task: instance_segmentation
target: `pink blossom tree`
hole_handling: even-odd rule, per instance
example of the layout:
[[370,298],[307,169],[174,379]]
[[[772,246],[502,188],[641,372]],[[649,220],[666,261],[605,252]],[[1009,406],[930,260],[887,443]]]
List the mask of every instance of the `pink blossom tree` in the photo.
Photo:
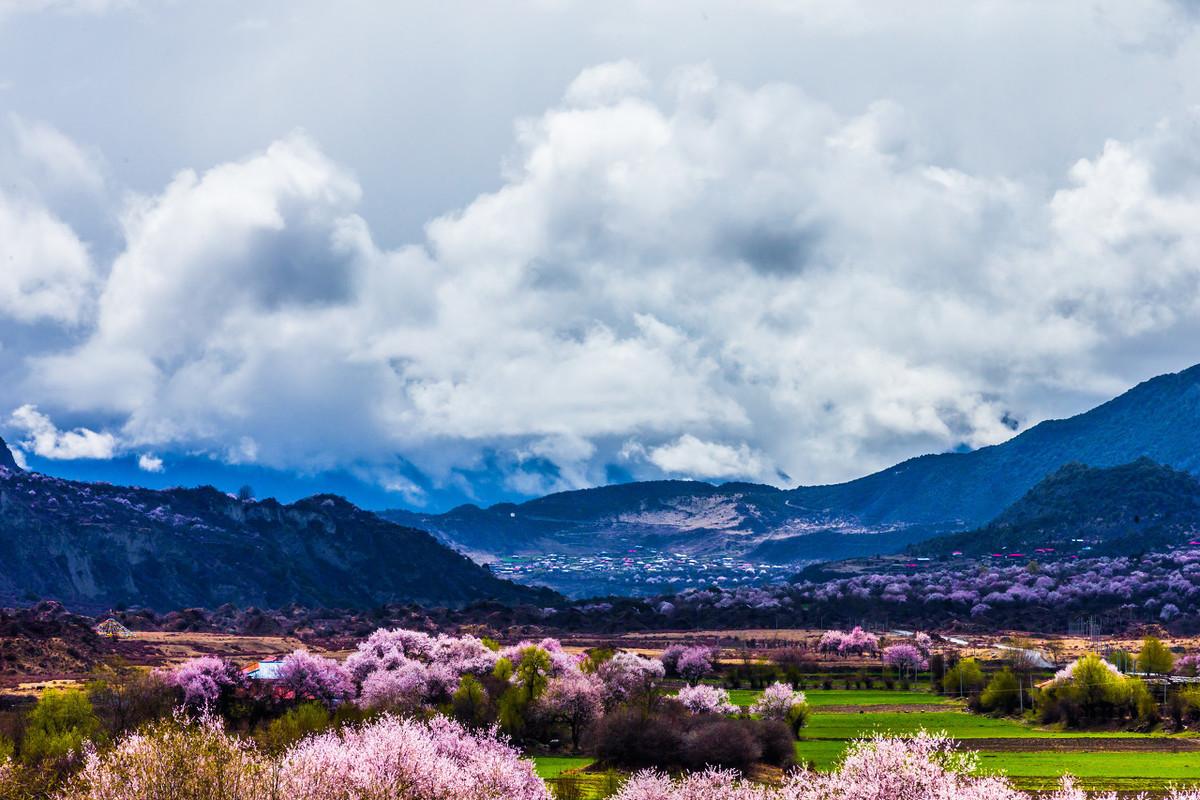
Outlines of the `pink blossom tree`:
[[180,800],[205,800],[209,798],[225,800],[261,800],[272,796],[275,766],[248,742],[226,732],[218,718],[205,715],[193,724],[181,719],[162,722],[151,728],[123,738],[113,747],[99,751],[92,749],[87,753],[84,767],[58,800],[157,800],[162,797]]
[[845,639],[845,635],[842,631],[834,630],[829,630],[822,635],[818,643],[818,650],[825,653],[838,654],[842,653],[842,644]]
[[428,724],[386,716],[372,723],[306,739],[287,754],[280,768],[280,796],[295,800],[362,800],[369,798],[403,798],[407,800],[550,800],[548,789],[535,773],[532,762],[521,759],[519,752],[490,733],[475,733],[444,717],[435,717]]
[[664,666],[667,675],[676,675],[678,663],[680,656],[689,648],[682,644],[673,644],[664,649],[660,659]]
[[897,669],[897,673],[903,677],[910,677],[923,670],[928,668],[928,661],[915,645],[907,643],[900,643],[889,646],[884,649],[882,657],[884,665]]
[[638,703],[648,708],[653,704],[658,687],[665,675],[665,669],[661,661],[645,658],[634,653],[622,652],[597,667],[597,674],[604,686],[604,703],[607,710],[623,703]]
[[184,705],[193,708],[211,708],[235,690],[246,686],[248,682],[239,668],[228,660],[209,655],[190,659],[172,670],[161,674],[166,683],[176,687],[182,691]]
[[855,626],[850,632],[844,635],[838,651],[843,655],[853,654],[862,655],[872,654],[878,651],[879,643],[879,637],[866,631],[860,626]]
[[676,695],[674,699],[688,711],[693,714],[706,715],[720,715],[737,713],[738,709],[730,700],[728,691],[722,688],[701,684],[682,687]]
[[250,743],[227,733],[216,718],[207,716],[192,724],[183,719],[168,721],[118,741],[114,747],[88,753],[83,770],[55,800],[261,800],[272,797],[299,800],[550,800],[548,789],[535,773],[532,765],[506,742],[489,733],[474,733],[440,716],[427,723],[385,716],[371,723],[305,739],[277,759],[269,758]]
[[695,683],[705,676],[713,671],[713,654],[710,648],[697,646],[685,649],[679,656],[676,662],[676,671],[683,679],[690,683]]
[[565,724],[569,729],[573,750],[578,750],[580,737],[584,729],[602,714],[604,686],[598,677],[575,670],[551,678],[540,702],[552,720]]
[[388,710],[405,713],[413,713],[424,703],[428,693],[428,668],[419,661],[408,661],[398,669],[378,670],[369,674],[362,684],[358,704],[369,710]]
[[279,668],[278,679],[281,686],[293,692],[297,699],[314,699],[329,707],[354,696],[354,686],[350,672],[335,660],[319,656],[303,650],[297,650],[284,658]]
[[803,692],[795,691],[786,683],[776,682],[766,687],[751,708],[751,712],[759,715],[763,718],[783,721],[788,719],[794,707],[801,706],[806,706],[806,697]]

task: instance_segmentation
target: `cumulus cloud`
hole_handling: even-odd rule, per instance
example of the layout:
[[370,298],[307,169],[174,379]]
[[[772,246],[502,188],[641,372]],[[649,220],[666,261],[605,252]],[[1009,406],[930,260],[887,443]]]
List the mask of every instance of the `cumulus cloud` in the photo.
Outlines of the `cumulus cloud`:
[[9,196],[0,191],[0,267],[0,314],[25,323],[45,319],[71,324],[79,322],[92,298],[95,276],[88,250],[70,227],[45,208],[31,201]]
[[[629,463],[637,474],[821,482],[852,477],[920,452],[995,443],[1013,435],[1012,418],[1037,422],[1066,394],[1100,398],[1129,384],[1123,360],[1138,352],[1177,353],[1200,319],[1200,178],[1191,119],[1168,120],[1146,136],[1087,153],[1048,190],[1015,177],[973,173],[935,159],[921,118],[884,99],[849,113],[784,84],[743,87],[700,65],[652,81],[630,61],[591,67],[571,84],[561,105],[521,122],[502,186],[427,224],[425,241],[397,248],[381,247],[359,212],[360,182],[302,133],[287,137],[244,159],[178,175],[158,194],[136,198],[123,215],[124,247],[98,293],[94,323],[78,347],[35,361],[29,384],[47,406],[120,418],[120,441],[129,448],[200,450],[230,461],[309,470],[353,464],[410,498],[420,496],[411,469],[444,483],[469,470],[501,468],[514,491],[533,493],[602,482],[610,464]],[[51,444],[92,431],[59,434],[46,419]]]
[[34,405],[25,405],[13,411],[8,422],[12,428],[22,433],[21,448],[44,458],[55,460],[96,459],[110,459],[115,455],[116,439],[112,434],[98,432],[82,427],[66,431],[58,429],[47,415],[40,413]]
[[767,460],[744,444],[736,446],[703,441],[689,434],[685,434],[675,441],[652,449],[647,454],[648,459],[665,473],[704,478],[722,478],[749,477],[770,480],[778,476],[772,475]]
[[164,470],[164,463],[162,458],[149,453],[143,453],[138,456],[137,462],[139,469],[146,472],[153,473],[162,473]]

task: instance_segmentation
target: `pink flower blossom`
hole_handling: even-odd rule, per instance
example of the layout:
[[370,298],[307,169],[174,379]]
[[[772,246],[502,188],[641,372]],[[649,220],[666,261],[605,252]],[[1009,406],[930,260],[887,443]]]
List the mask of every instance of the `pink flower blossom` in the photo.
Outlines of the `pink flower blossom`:
[[550,717],[567,725],[571,733],[573,749],[578,749],[579,737],[585,727],[601,715],[603,708],[603,685],[598,677],[580,672],[576,670],[551,678],[545,692],[539,701],[542,706]]
[[279,668],[278,677],[280,685],[293,692],[297,699],[315,699],[330,706],[354,696],[354,685],[349,671],[335,660],[315,655],[303,650],[297,650],[284,658]]
[[917,647],[908,643],[899,643],[885,648],[882,656],[884,664],[894,668],[903,675],[914,674],[928,668],[928,661]]
[[550,800],[547,788],[534,772],[532,762],[522,759],[516,750],[493,734],[477,734],[443,717],[436,717],[427,724],[386,716],[371,724],[313,737],[300,743],[284,758],[280,772],[280,796],[295,800],[354,800],[395,797],[410,800]]
[[751,712],[759,715],[765,719],[786,720],[793,707],[806,704],[806,697],[803,692],[795,691],[787,684],[775,682],[765,689],[751,708]]
[[599,666],[597,673],[604,686],[604,698],[606,708],[612,708],[622,703],[634,700],[650,701],[658,685],[665,676],[665,668],[661,662],[631,653],[621,652]]
[[163,677],[166,682],[182,690],[184,704],[194,708],[206,708],[216,704],[221,697],[237,688],[245,686],[247,682],[245,677],[237,667],[227,660],[214,656],[201,656],[185,662],[169,672],[163,673]]
[[712,650],[706,647],[691,647],[684,650],[679,656],[676,663],[676,671],[682,678],[690,683],[694,683],[713,671],[713,655]]
[[681,688],[674,699],[692,714],[730,714],[737,713],[738,709],[731,702],[727,690],[703,684],[698,684]]

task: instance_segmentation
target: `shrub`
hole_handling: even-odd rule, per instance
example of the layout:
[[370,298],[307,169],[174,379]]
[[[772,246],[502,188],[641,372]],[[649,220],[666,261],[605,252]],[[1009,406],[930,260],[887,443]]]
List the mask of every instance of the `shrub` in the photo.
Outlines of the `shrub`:
[[289,710],[278,718],[270,722],[260,739],[266,748],[274,752],[280,752],[306,737],[323,730],[331,725],[331,715],[321,703],[307,702]]
[[980,696],[979,705],[984,711],[996,711],[1007,714],[1011,714],[1022,706],[1022,696],[1023,690],[1017,677],[1010,668],[1006,667],[994,675]]
[[1109,653],[1107,660],[1115,666],[1123,673],[1134,671],[1136,665],[1136,661],[1133,655],[1122,649],[1116,649]]
[[86,687],[88,697],[101,721],[104,730],[113,738],[146,724],[169,716],[173,708],[174,688],[163,678],[163,674],[121,664],[109,664],[97,669]]
[[1185,714],[1189,720],[1195,720],[1200,719],[1200,686],[1192,685],[1181,690],[1178,695],[1185,708]]
[[1157,706],[1140,680],[1122,675],[1113,665],[1095,655],[1088,655],[1077,660],[1058,672],[1050,685],[1044,688],[1037,698],[1039,716],[1045,722],[1063,722],[1072,727],[1090,724],[1107,723],[1136,717],[1147,723],[1157,719]]
[[596,673],[600,665],[608,661],[613,658],[616,652],[613,648],[603,647],[596,647],[588,650],[584,658],[579,664],[580,670],[586,673],[592,674]]
[[771,720],[762,720],[751,723],[756,734],[762,751],[761,758],[765,763],[785,769],[794,765],[796,753],[793,730],[787,722]]
[[635,709],[625,708],[608,713],[596,723],[591,732],[591,750],[601,759],[616,766],[628,768],[640,768],[680,763],[683,732],[680,722],[663,714],[645,714]]
[[94,739],[100,731],[100,722],[86,694],[79,690],[61,690],[49,689],[42,694],[37,704],[28,714],[21,750],[22,759],[29,764],[47,761],[60,761],[81,753],[84,744]]
[[943,689],[945,693],[957,695],[972,694],[984,686],[985,682],[985,677],[977,662],[971,658],[966,658],[961,660],[948,671],[943,680]]
[[809,708],[806,702],[800,704],[794,705],[790,708],[784,721],[792,732],[794,736],[798,738],[800,729],[807,725],[809,717]]
[[699,770],[711,767],[730,769],[747,772],[752,765],[760,760],[763,754],[762,744],[748,725],[736,720],[722,720],[700,725],[684,735],[681,752],[683,764],[690,769]]

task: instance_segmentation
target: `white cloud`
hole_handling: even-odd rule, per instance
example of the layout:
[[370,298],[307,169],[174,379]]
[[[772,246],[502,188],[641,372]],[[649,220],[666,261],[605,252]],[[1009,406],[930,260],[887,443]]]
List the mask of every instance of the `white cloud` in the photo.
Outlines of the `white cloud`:
[[97,459],[109,459],[114,456],[116,445],[115,437],[107,433],[101,433],[82,427],[67,431],[59,430],[48,417],[32,405],[24,405],[10,414],[9,425],[22,433],[21,447],[41,457],[54,460]]
[[28,470],[28,464],[24,452],[18,448],[8,446],[8,450],[12,455],[14,461],[21,470]]
[[162,473],[164,470],[164,463],[162,458],[149,453],[143,453],[138,456],[137,464],[140,470],[151,473]]
[[56,189],[71,191],[99,192],[103,188],[104,180],[97,157],[87,152],[70,138],[54,127],[42,121],[30,120],[15,114],[9,116],[10,127],[13,134],[16,154],[35,170],[38,184],[43,187],[50,183]]
[[1179,359],[1200,315],[1200,169],[1190,120],[1170,120],[1140,140],[1112,142],[1045,186],[1016,176],[970,171],[938,160],[926,120],[891,99],[841,111],[785,83],[746,88],[703,66],[677,71],[654,85],[629,61],[589,68],[570,86],[564,103],[517,126],[518,147],[501,187],[429,223],[421,244],[382,248],[359,213],[360,182],[300,133],[242,160],[178,174],[160,194],[135,199],[123,217],[125,243],[99,293],[94,324],[78,347],[36,361],[29,386],[46,407],[119,417],[124,447],[203,450],[227,460],[307,470],[355,463],[398,491],[420,494],[410,477],[386,466],[399,454],[436,480],[451,481],[455,470],[503,469],[510,487],[528,493],[598,483],[631,439],[639,443],[638,473],[822,482],[848,478],[921,452],[994,443],[1012,435],[1011,415],[1028,424],[1054,412],[1064,396],[1098,398],[1131,383],[1131,346]]
[[0,192],[0,314],[25,323],[45,319],[72,324],[80,321],[92,297],[95,277],[87,248],[66,224],[36,203],[8,196]]
[[704,441],[686,433],[674,442],[651,449],[647,455],[650,461],[666,473],[683,475],[701,478],[746,478],[771,480],[775,478],[766,459],[743,443],[735,447],[724,444]]
[[650,89],[650,83],[647,77],[635,63],[629,60],[622,60],[598,65],[585,69],[570,84],[565,95],[566,102],[572,105],[591,107],[603,105],[642,94]]
[[133,6],[135,0],[0,0],[0,18],[14,14],[51,11],[69,14],[79,14],[96,15]]

